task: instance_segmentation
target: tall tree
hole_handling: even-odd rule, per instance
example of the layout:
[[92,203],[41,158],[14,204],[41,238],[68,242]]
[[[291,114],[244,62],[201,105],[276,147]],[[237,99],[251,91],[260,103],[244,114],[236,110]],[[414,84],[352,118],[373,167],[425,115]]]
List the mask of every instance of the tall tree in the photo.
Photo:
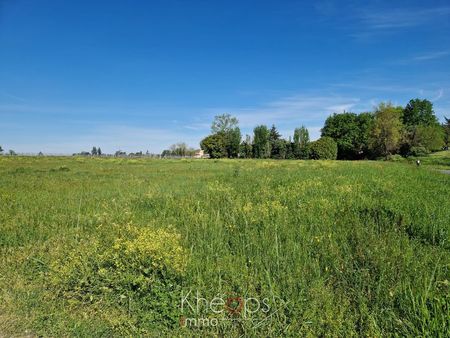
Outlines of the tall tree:
[[365,149],[367,149],[368,134],[370,127],[372,116],[371,114],[365,113],[359,115],[351,112],[345,112],[340,114],[334,114],[328,117],[322,130],[322,136],[327,136],[333,138],[336,142],[338,146],[338,159],[355,159],[360,158]]
[[247,134],[245,140],[241,143],[240,150],[240,156],[244,158],[251,158],[253,157],[252,146],[252,141],[250,136],[248,135]]
[[420,125],[415,127],[414,138],[411,143],[412,147],[421,147],[425,148],[427,152],[431,152],[441,150],[445,143],[445,137],[443,128],[439,125]]
[[433,108],[433,104],[428,100],[424,99],[422,100],[417,98],[415,99],[411,99],[404,109],[402,119],[404,125],[408,128],[415,126],[422,125],[426,125],[426,126],[438,124],[438,120],[435,114]]
[[212,134],[217,135],[219,134],[225,148],[225,156],[231,158],[238,157],[241,140],[241,134],[240,130],[238,126],[238,119],[235,117],[233,117],[229,114],[216,115],[212,124],[211,129]]
[[220,133],[226,133],[231,130],[232,130],[237,127],[238,127],[238,122],[239,122],[237,118],[232,116],[229,114],[223,114],[215,116],[211,126],[211,131],[213,134]]
[[102,155],[102,151],[100,147],[98,147],[97,150],[97,155],[100,156]]
[[301,159],[308,159],[309,157],[309,146],[310,142],[309,133],[308,129],[303,125],[299,128],[294,129],[294,154],[296,158]]
[[295,146],[293,141],[292,143],[292,140],[290,136],[289,135],[289,139],[286,142],[286,154],[285,158],[288,159],[295,159],[296,157],[294,151]]
[[[280,151],[283,146],[279,141],[281,137],[281,135],[278,131],[274,124],[273,124],[270,130],[269,139],[271,153],[270,157],[273,158],[280,158]],[[285,154],[285,149],[284,152]]]
[[206,137],[201,141],[200,145],[202,150],[208,154],[209,154],[210,158],[221,158],[226,156],[227,155],[224,137],[224,133],[216,133],[218,134],[213,134]]
[[93,156],[97,156],[97,148],[95,146],[92,148],[91,155]]
[[270,132],[266,125],[260,125],[254,128],[253,149],[253,153],[255,158],[266,158],[270,157],[271,152],[270,145]]
[[450,145],[450,119],[446,117],[444,117],[445,121],[443,125],[444,133],[444,138],[445,146],[448,148]]
[[402,113],[402,107],[395,107],[390,103],[380,103],[375,112],[374,117],[374,123],[373,123],[370,135],[370,146],[374,154],[382,156],[386,156],[397,152],[399,148],[400,144],[403,126],[401,121]]
[[3,149],[0,145],[0,154],[3,153]]

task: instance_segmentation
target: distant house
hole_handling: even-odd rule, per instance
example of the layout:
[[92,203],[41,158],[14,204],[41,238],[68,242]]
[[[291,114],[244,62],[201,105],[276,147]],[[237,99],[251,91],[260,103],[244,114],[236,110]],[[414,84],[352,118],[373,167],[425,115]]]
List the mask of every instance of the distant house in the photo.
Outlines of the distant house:
[[200,149],[201,150],[197,150],[194,155],[193,157],[196,158],[208,158],[209,156],[209,155],[204,153],[204,151]]

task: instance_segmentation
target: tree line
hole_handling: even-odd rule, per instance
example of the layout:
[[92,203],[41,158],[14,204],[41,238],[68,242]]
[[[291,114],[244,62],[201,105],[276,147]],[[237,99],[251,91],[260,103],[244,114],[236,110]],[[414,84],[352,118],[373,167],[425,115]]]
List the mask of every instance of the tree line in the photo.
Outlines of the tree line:
[[321,131],[321,137],[311,143],[308,130],[304,125],[294,130],[293,138],[283,139],[274,124],[271,128],[264,125],[259,125],[254,128],[252,136],[247,135],[243,140],[237,119],[229,114],[223,114],[215,117],[211,127],[211,133],[201,141],[200,146],[211,158],[262,158],[285,159],[340,159],[345,160],[374,159],[398,154],[405,157],[410,156],[422,156],[432,152],[448,148],[450,141],[450,119],[446,118],[444,123],[440,124],[435,114],[432,103],[425,99],[411,99],[405,107],[395,106],[390,103],[381,103],[370,112],[355,113],[351,112],[335,113],[327,118]]

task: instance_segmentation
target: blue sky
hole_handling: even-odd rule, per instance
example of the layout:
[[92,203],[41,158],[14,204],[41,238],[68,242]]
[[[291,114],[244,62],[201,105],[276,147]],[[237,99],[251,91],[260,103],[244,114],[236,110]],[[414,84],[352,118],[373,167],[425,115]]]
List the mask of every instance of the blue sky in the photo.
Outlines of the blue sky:
[[294,128],[303,124],[308,127],[313,139],[318,137],[325,118],[333,112],[371,110],[378,102],[387,100],[404,105],[411,97],[429,98],[434,104],[437,117],[450,116],[450,3],[446,1],[230,1],[132,1],[92,1],[0,0],[0,144],[3,148],[24,152],[70,153],[91,149],[94,144],[109,153],[117,150],[158,152],[173,143],[183,141],[194,147],[207,135],[214,114],[229,113],[238,117],[244,135],[258,124],[276,124],[284,136],[292,135]]

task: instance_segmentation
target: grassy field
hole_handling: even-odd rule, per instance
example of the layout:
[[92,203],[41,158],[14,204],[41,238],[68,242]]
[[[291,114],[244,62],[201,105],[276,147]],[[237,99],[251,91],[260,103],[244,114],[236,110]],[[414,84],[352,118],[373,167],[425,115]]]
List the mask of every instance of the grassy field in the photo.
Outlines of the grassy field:
[[279,336],[446,336],[450,328],[450,177],[424,166],[419,168],[407,163],[371,162],[239,160],[162,160],[95,158],[40,158],[0,157],[0,335],[87,336]]

